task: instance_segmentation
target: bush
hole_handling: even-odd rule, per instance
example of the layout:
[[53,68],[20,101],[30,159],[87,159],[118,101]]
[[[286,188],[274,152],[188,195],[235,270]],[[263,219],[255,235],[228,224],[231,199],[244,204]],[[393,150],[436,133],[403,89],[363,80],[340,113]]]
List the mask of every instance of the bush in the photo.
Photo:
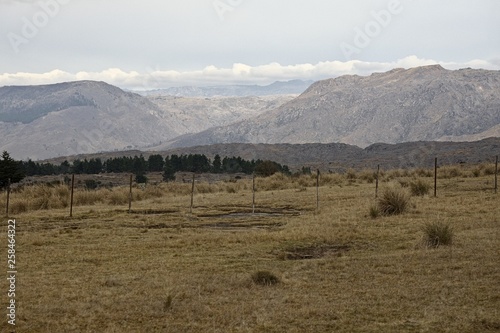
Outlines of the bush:
[[379,208],[377,206],[373,205],[370,207],[369,214],[371,218],[376,219],[380,214]]
[[423,229],[424,235],[424,243],[427,247],[431,247],[436,248],[442,245],[451,245],[453,237],[453,229],[447,224],[437,222],[433,223],[428,223],[424,225]]
[[409,206],[410,200],[410,196],[408,192],[403,189],[399,188],[387,188],[378,199],[377,204],[379,212],[383,215],[396,215],[401,214],[405,212]]
[[272,273],[268,271],[258,271],[253,274],[252,275],[252,280],[255,284],[267,286],[274,285],[280,282],[280,280],[277,276]]
[[415,179],[417,180],[414,180],[409,183],[410,187],[411,194],[415,196],[423,196],[429,193],[429,192],[432,187],[432,185],[425,181],[420,179]]

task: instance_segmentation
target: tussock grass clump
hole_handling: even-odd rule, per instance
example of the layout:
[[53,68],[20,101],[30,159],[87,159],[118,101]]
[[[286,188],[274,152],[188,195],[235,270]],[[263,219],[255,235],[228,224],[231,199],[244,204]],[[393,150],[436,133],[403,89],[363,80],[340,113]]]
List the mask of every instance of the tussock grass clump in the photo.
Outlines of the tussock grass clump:
[[339,186],[343,184],[345,179],[343,176],[337,173],[333,173],[331,174],[327,174],[321,175],[321,177],[320,181],[322,185],[339,185]]
[[379,217],[380,213],[379,207],[375,205],[372,205],[369,210],[369,216],[373,219],[377,219],[375,218]]
[[440,167],[438,170],[438,176],[439,178],[448,179],[460,177],[464,176],[461,169],[455,166],[446,166],[444,167]]
[[403,213],[407,211],[410,203],[410,196],[408,192],[404,189],[391,187],[384,190],[381,195],[378,199],[377,204],[378,209],[381,215],[398,215]]
[[159,198],[163,197],[165,192],[164,191],[160,186],[147,186],[144,192],[146,198]]
[[[18,199],[20,200],[15,200],[10,203],[9,208],[9,212],[13,214],[17,214],[27,212],[29,209],[29,201],[25,199]],[[5,207],[5,204],[4,204],[0,206],[1,207]]]
[[[256,185],[259,190],[268,191],[281,190],[288,189],[290,185],[290,177],[287,176],[281,173],[276,173],[271,176],[263,178],[259,177],[256,180]],[[300,178],[299,181],[300,183]]]
[[75,191],[74,196],[74,204],[78,206],[80,206],[93,205],[101,200],[101,199],[99,195],[98,196],[96,191],[82,190],[84,191]]
[[107,198],[107,202],[111,205],[124,205],[128,203],[129,199],[129,192],[125,189],[115,189],[108,194]]
[[369,170],[362,170],[359,175],[359,179],[366,181],[366,182],[371,184],[372,183],[376,180],[377,175],[376,172]]
[[451,226],[447,224],[440,222],[436,222],[432,223],[428,223],[423,226],[422,230],[424,234],[423,244],[428,247],[436,248],[442,245],[451,245],[453,237],[453,230]]
[[269,286],[277,284],[281,281],[280,280],[276,275],[271,272],[267,271],[258,271],[253,274],[252,275],[252,281],[256,284],[265,286]]
[[428,194],[432,187],[432,185],[425,181],[421,179],[417,179],[415,180],[414,180],[409,183],[411,194],[414,196],[423,196]]

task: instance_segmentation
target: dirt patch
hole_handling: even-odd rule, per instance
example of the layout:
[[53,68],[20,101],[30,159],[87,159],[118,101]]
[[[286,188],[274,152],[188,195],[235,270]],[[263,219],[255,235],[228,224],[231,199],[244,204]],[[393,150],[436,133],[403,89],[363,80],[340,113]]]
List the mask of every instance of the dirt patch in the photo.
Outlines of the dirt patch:
[[349,245],[329,244],[315,244],[313,245],[301,245],[288,247],[283,250],[278,251],[278,257],[283,260],[297,260],[316,259],[324,257],[328,255],[341,256],[345,253],[349,251],[351,247]]
[[270,210],[272,209],[266,210],[261,209],[254,212],[250,211],[230,211],[225,213],[219,214],[212,214],[198,215],[198,217],[203,218],[226,218],[245,219],[259,217],[271,217],[294,216],[300,216],[300,212],[293,210],[278,209]]
[[257,221],[253,222],[218,222],[216,223],[202,224],[195,227],[201,228],[218,229],[233,230],[256,229],[272,229],[281,227],[285,225],[285,223],[279,222],[270,222]]
[[167,214],[178,213],[178,211],[176,210],[159,210],[149,209],[146,209],[142,210],[132,210],[131,209],[130,214],[145,215],[160,215]]

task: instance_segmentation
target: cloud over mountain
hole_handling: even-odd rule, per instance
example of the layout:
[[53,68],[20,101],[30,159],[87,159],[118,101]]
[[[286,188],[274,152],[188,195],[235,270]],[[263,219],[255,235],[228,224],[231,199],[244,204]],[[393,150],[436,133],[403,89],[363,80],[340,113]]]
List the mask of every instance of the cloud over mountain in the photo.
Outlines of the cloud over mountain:
[[447,69],[457,69],[466,67],[499,70],[500,62],[495,60],[490,61],[474,60],[462,63],[452,62],[442,62],[429,59],[423,59],[412,55],[392,62],[370,62],[355,60],[343,62],[339,61],[328,61],[311,64],[284,65],[277,63],[255,66],[238,63],[233,64],[232,68],[225,68],[213,66],[208,66],[200,70],[186,71],[154,69],[148,69],[142,72],[136,71],[125,71],[119,68],[111,68],[97,72],[90,72],[84,71],[72,73],[56,69],[45,73],[34,73],[24,72],[0,74],[0,86],[19,85],[47,84],[71,81],[86,80],[104,81],[122,88],[142,90],[187,85],[203,86],[229,84],[268,84],[276,81],[297,79],[310,80],[317,80],[335,77],[348,74],[353,75],[367,75],[374,72],[387,71],[396,68],[409,68],[434,64],[438,64]]

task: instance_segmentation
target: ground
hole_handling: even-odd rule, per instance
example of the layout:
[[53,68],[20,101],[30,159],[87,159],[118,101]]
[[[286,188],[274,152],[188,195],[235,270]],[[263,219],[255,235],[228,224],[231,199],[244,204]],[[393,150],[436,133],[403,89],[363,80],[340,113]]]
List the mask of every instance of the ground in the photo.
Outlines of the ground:
[[[500,194],[494,194],[490,176],[440,179],[437,199],[433,194],[412,198],[409,210],[402,215],[370,217],[370,207],[374,205],[375,184],[354,178],[322,183],[319,189],[320,204],[317,210],[314,178],[291,185],[286,177],[257,180],[256,214],[252,214],[252,180],[214,184],[198,184],[191,214],[189,184],[161,185],[139,200],[136,195],[130,215],[126,203],[111,205],[106,200],[76,206],[70,219],[67,207],[22,212],[11,215],[16,221],[16,250],[17,268],[16,293],[16,332],[491,332],[500,331]],[[442,222],[454,228],[452,245],[429,248],[424,245],[422,227],[429,222]],[[261,285],[254,282],[251,275],[264,270],[280,279],[276,285]],[[1,249],[7,253],[7,218],[2,225]],[[3,309],[7,307],[7,280],[1,282]],[[380,191],[405,182],[394,180],[380,184]],[[2,332],[12,331],[4,317],[0,327]],[[432,178],[422,178],[431,184]]]

